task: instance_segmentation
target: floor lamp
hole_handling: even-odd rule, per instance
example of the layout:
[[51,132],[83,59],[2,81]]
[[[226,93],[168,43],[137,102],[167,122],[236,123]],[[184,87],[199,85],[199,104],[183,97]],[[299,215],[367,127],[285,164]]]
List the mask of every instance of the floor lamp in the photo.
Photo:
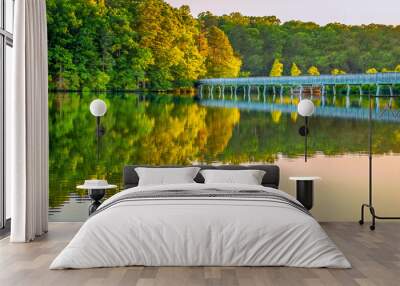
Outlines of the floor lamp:
[[369,105],[368,128],[368,147],[369,169],[369,199],[368,203],[363,203],[361,207],[361,219],[359,220],[359,224],[362,225],[364,224],[364,209],[367,208],[369,209],[372,217],[372,223],[370,226],[370,230],[375,230],[376,219],[387,220],[396,220],[400,219],[400,217],[390,217],[378,216],[373,205],[373,200],[372,195],[373,197],[372,176],[373,159],[372,140],[373,136],[372,127],[373,120],[372,115],[372,97],[376,98],[377,97],[383,97],[381,98],[387,97],[391,98],[392,97],[400,97],[398,96],[382,96],[384,95],[377,96],[373,96],[369,93]]

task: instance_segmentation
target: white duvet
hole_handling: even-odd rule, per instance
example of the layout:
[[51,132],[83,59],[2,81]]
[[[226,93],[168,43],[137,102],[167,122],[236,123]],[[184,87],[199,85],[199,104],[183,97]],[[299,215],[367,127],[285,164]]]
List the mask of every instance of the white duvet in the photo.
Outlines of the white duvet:
[[[341,252],[330,239],[314,218],[291,206],[274,202],[255,199],[210,198],[156,199],[133,201],[126,201],[113,205],[89,218],[72,240],[51,264],[50,269],[108,267],[135,265],[156,266],[280,266],[350,268],[350,264]],[[162,190],[201,190],[205,188],[213,188],[233,190],[251,189],[264,190],[282,195],[294,200],[291,196],[281,191],[260,186],[221,184],[181,184],[171,185],[138,187],[125,190],[106,200],[100,208],[131,192]]]

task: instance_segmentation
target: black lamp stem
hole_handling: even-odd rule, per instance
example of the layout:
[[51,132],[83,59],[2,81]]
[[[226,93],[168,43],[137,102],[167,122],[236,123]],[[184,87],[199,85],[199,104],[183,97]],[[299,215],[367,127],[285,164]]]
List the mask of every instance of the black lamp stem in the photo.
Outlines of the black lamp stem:
[[100,116],[96,116],[96,139],[97,155],[97,164],[99,160],[99,151],[100,135]]
[[307,144],[308,128],[308,118],[306,115],[305,120],[305,137],[304,135],[305,139],[305,148],[304,157],[306,163],[307,161]]

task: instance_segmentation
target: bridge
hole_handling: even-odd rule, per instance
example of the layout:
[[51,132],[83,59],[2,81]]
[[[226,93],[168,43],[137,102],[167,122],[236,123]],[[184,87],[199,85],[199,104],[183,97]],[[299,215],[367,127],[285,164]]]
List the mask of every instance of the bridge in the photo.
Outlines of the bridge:
[[[237,108],[241,110],[245,110],[267,112],[279,111],[283,113],[293,113],[297,112],[297,104],[288,104],[278,103],[246,101],[230,100],[225,100],[206,99],[200,100],[200,104],[205,106],[229,108]],[[349,99],[346,99],[346,107],[326,106],[324,105],[323,100],[321,105],[316,107],[314,115],[322,117],[330,117],[348,119],[369,120],[369,108],[352,107]],[[390,108],[390,102],[383,108],[379,108],[379,98],[376,98],[377,102],[376,107],[372,112],[372,116],[373,120],[391,122],[400,122],[400,110],[395,110]]]
[[244,95],[250,95],[255,88],[259,95],[262,89],[264,97],[270,88],[275,95],[277,86],[281,89],[279,91],[281,95],[285,88],[289,87],[292,94],[294,86],[296,88],[301,97],[305,87],[308,87],[312,94],[314,87],[318,87],[322,96],[326,93],[326,87],[330,87],[334,95],[336,94],[336,86],[347,86],[347,94],[351,92],[351,87],[357,86],[361,96],[363,93],[363,86],[368,85],[376,86],[376,95],[379,96],[382,86],[389,86],[390,95],[393,95],[393,86],[400,83],[400,73],[396,72],[389,72],[387,73],[363,74],[329,75],[311,76],[292,76],[270,77],[227,78],[202,79],[197,82],[199,89],[200,97],[203,97],[204,86],[208,86],[208,94],[213,96],[215,86],[219,91],[219,95],[225,95],[225,90],[229,87],[231,96],[237,96],[238,89],[242,89]]

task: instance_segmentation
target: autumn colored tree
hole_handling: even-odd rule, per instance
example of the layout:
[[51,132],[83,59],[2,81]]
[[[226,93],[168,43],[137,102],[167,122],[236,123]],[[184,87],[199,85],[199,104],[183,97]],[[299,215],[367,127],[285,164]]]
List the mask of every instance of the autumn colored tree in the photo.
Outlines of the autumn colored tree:
[[307,72],[309,75],[318,76],[320,75],[320,73],[317,67],[315,66],[311,66],[308,70]]
[[290,72],[291,76],[300,76],[302,72],[301,71],[296,64],[297,63],[292,63],[291,69]]
[[282,76],[283,72],[283,65],[280,61],[279,59],[275,59],[272,66],[270,73],[270,76],[273,77],[277,77]]
[[370,68],[366,70],[366,73],[369,74],[373,74],[378,73],[377,69],[375,68]]
[[208,53],[206,60],[207,77],[212,78],[216,78],[237,77],[240,71],[240,68],[242,63],[239,57],[235,55],[234,51],[230,43],[228,38],[222,30],[214,26],[213,26],[207,31]]
[[333,75],[342,75],[346,74],[346,72],[342,70],[336,68],[332,70],[331,73]]
[[396,72],[400,72],[400,63],[399,66],[398,64],[394,70]]

